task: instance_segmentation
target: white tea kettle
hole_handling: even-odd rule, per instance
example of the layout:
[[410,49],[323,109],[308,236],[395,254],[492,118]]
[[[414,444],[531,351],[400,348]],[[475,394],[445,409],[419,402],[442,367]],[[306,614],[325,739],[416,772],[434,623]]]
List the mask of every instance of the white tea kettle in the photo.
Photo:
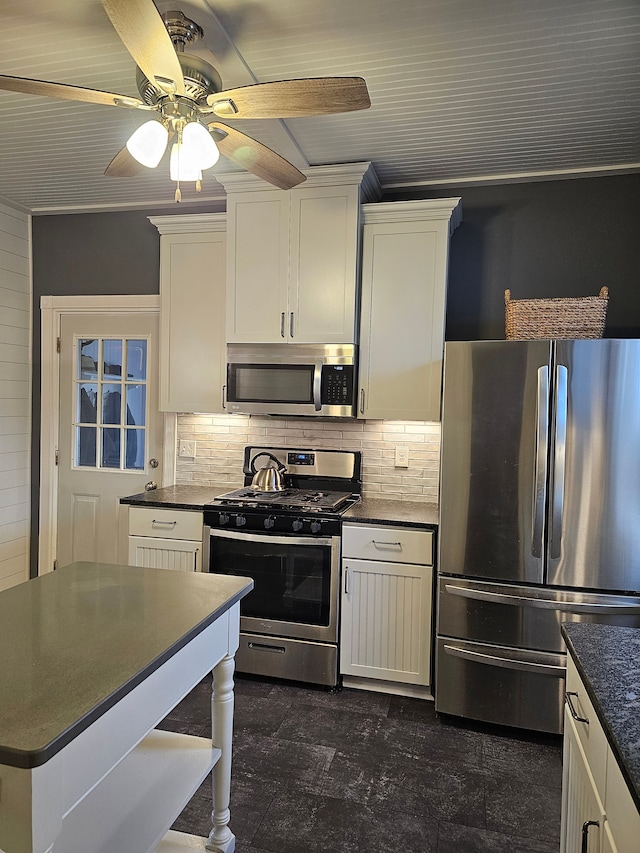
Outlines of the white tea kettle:
[[[262,492],[276,492],[284,490],[283,474],[286,470],[286,466],[282,463],[274,456],[267,452],[262,452],[253,457],[251,464],[250,471],[254,474],[251,485],[252,489]],[[267,456],[270,460],[257,471],[255,466],[256,460],[263,456]]]

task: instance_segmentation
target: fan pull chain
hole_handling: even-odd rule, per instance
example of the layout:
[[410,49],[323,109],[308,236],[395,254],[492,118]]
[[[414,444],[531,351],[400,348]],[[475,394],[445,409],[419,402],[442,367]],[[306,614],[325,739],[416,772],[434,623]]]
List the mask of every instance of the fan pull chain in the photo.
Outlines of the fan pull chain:
[[180,184],[178,181],[177,184],[175,194],[175,202],[177,203],[181,202],[182,195],[181,193]]

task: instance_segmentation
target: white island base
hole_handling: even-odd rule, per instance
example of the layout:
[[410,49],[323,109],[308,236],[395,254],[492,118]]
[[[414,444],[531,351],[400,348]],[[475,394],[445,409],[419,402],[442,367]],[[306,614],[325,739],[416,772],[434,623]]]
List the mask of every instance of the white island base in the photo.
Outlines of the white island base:
[[[234,655],[239,641],[239,597],[233,594],[230,606],[202,629],[201,625],[159,657],[165,660],[148,674],[146,668],[122,687],[122,697],[110,696],[108,710],[98,709],[96,718],[76,731],[60,737],[53,754],[35,767],[10,766],[7,756],[0,766],[0,852],[9,853],[174,853],[197,850],[234,853],[235,837],[229,828],[229,808],[234,695],[233,690]],[[212,670],[212,739],[158,730],[154,727]],[[213,774],[212,829],[208,839],[170,831],[171,825],[212,770]]]

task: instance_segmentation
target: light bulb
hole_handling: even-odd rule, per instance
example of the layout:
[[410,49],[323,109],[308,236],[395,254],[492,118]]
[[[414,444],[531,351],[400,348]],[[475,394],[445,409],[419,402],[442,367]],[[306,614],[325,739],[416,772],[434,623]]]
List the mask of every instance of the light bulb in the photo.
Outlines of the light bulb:
[[127,141],[126,146],[130,154],[140,163],[149,168],[155,168],[160,161],[166,149],[168,140],[168,132],[162,123],[156,120],[150,120],[139,127]]
[[185,127],[182,134],[182,142],[185,153],[189,160],[193,160],[197,162],[201,170],[205,170],[213,166],[219,160],[219,151],[209,131],[201,124],[197,122],[190,122]]
[[170,160],[170,179],[176,181],[196,181],[201,180],[202,176],[201,170],[197,161],[189,157],[189,152],[182,143],[177,142],[172,145]]

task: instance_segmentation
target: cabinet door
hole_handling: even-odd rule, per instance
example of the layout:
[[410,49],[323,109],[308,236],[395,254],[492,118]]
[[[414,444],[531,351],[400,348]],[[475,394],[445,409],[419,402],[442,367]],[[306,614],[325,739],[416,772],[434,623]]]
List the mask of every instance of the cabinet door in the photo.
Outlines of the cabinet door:
[[160,378],[160,407],[162,411],[185,412],[222,412],[222,391],[225,380],[226,364],[224,316],[225,312],[226,278],[225,271],[226,255],[224,230],[210,233],[186,233],[164,234],[161,238],[160,284],[161,307]]
[[427,221],[371,224],[364,227],[361,337],[360,342],[360,359],[361,417],[378,419],[439,420],[444,339],[445,304],[448,245],[448,222]]
[[292,342],[307,343],[356,343],[355,333],[359,239],[359,187],[355,186],[304,188],[291,190],[290,286],[288,331]]
[[227,341],[241,343],[283,342],[287,339],[290,319],[287,299],[289,270],[289,219],[290,201],[289,194],[281,191],[232,193],[227,197]]
[[136,566],[170,569],[183,572],[202,571],[202,543],[194,541],[132,536],[129,536],[129,564]]
[[561,853],[600,853],[602,832],[604,821],[604,809],[599,796],[574,724],[569,712],[565,708],[562,802]]
[[430,683],[431,617],[432,603],[432,568],[427,566],[345,559],[342,565],[341,674],[358,676],[426,686]]

